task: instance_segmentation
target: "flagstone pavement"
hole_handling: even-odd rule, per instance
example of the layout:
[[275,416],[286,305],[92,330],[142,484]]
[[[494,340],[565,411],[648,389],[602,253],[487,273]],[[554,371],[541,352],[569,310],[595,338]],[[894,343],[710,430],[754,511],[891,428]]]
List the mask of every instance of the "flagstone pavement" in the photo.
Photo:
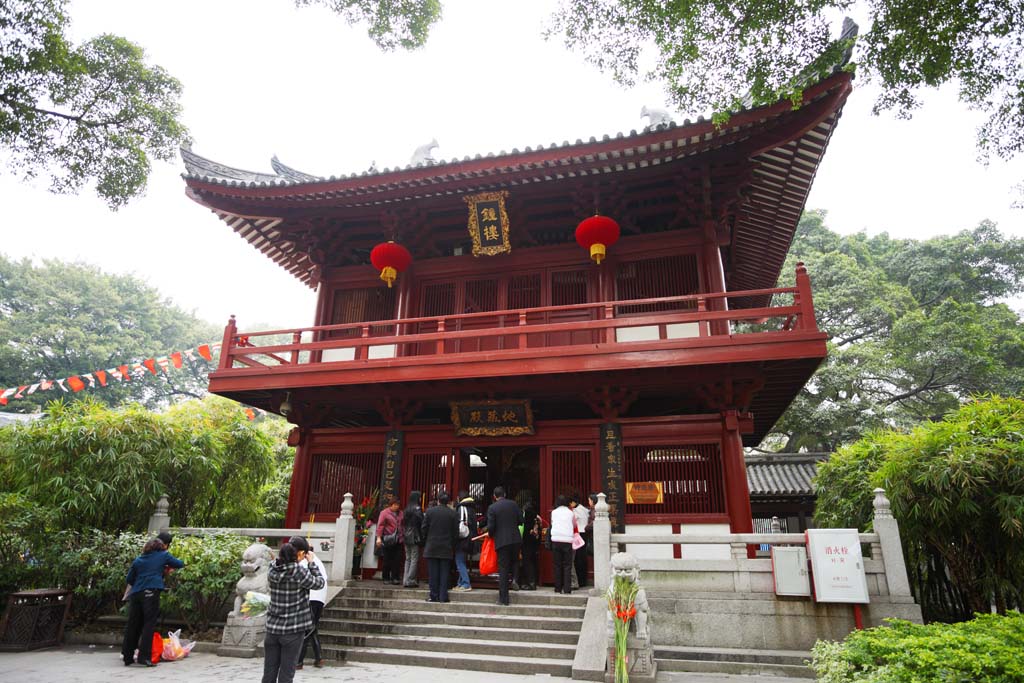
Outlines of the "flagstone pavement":
[[[182,661],[162,663],[150,670],[140,666],[124,667],[117,646],[99,645],[95,646],[74,646],[20,653],[0,653],[0,680],[27,683],[102,683],[121,681],[156,683],[225,683],[237,681],[259,682],[262,674],[263,659],[224,658],[210,653],[194,653]],[[335,682],[368,683],[422,683],[456,678],[460,683],[570,683],[571,679],[546,675],[516,675],[469,671],[444,670],[380,664],[354,663],[328,666],[320,669],[309,667],[296,673],[295,683]],[[808,683],[806,679],[772,677],[674,673],[659,676],[659,683]]]

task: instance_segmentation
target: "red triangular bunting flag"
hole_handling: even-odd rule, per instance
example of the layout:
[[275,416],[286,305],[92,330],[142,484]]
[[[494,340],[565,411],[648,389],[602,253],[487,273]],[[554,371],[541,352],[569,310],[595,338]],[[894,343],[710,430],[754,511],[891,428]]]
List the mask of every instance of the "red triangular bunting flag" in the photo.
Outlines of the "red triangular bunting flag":
[[130,371],[128,365],[122,365],[118,368],[121,374],[121,379],[124,381],[130,381]]
[[212,355],[210,345],[204,344],[197,347],[197,351],[205,360],[210,361],[212,360]]
[[254,420],[256,416],[254,411],[250,408],[245,409],[245,413],[247,417],[250,421]]
[[104,370],[99,370],[94,373],[96,377],[100,383],[101,386],[107,386],[107,374]]
[[23,386],[18,387],[17,391],[14,396],[15,399],[23,399],[24,397],[22,393],[27,387],[28,389],[28,385],[21,385]]
[[8,403],[8,399],[5,397],[0,397],[0,405],[7,405]]
[[16,393],[17,389],[15,388],[9,388],[4,390],[0,396],[0,397],[5,398],[9,397]]
[[153,375],[157,375],[156,362],[154,358],[150,358],[143,361],[141,365],[148,369]]
[[85,388],[85,383],[77,376],[73,376],[66,379],[69,387],[75,392],[79,392]]
[[175,352],[170,355],[171,362],[176,369],[180,369],[182,366],[182,352]]

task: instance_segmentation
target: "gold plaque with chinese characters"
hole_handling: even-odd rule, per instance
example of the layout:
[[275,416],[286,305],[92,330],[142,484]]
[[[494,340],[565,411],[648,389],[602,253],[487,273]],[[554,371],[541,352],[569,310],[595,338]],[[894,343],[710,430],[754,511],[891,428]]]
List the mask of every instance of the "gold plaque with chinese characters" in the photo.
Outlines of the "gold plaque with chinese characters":
[[512,250],[509,239],[509,219],[506,211],[505,200],[508,195],[507,191],[481,193],[463,197],[469,208],[468,230],[473,243],[472,252],[474,256],[508,253]]
[[533,416],[529,400],[484,400],[474,401],[451,402],[451,419],[456,429],[456,435],[479,436],[517,436],[534,434]]

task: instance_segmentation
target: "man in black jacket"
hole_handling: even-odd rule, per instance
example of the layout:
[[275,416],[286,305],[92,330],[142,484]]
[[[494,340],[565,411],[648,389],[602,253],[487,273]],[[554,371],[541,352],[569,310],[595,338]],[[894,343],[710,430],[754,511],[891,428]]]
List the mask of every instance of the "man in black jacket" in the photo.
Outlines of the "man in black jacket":
[[450,568],[455,546],[458,540],[458,514],[448,506],[450,500],[448,494],[442,491],[437,498],[437,504],[425,512],[422,527],[422,536],[425,542],[423,553],[428,562],[429,590],[428,602],[449,602],[448,587]]
[[524,520],[522,511],[515,502],[506,498],[504,487],[498,486],[493,491],[494,501],[487,510],[487,534],[493,539],[497,553],[499,569],[499,604],[509,606],[509,583],[514,565],[518,559],[522,539],[519,529]]

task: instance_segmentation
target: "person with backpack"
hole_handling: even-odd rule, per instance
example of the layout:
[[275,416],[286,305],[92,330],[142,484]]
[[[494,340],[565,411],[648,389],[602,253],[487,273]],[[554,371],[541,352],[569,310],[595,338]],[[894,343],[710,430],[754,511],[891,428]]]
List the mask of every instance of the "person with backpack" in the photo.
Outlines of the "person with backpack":
[[458,574],[458,581],[452,592],[467,592],[472,590],[467,562],[467,558],[472,554],[474,539],[477,533],[477,517],[474,499],[463,489],[458,495],[459,535],[455,551],[455,561]]
[[403,529],[405,552],[405,558],[403,582],[403,586],[409,588],[418,588],[418,567],[423,539],[421,532],[421,528],[424,516],[421,505],[422,495],[420,491],[411,491],[409,498],[409,502],[405,510],[403,520]]

